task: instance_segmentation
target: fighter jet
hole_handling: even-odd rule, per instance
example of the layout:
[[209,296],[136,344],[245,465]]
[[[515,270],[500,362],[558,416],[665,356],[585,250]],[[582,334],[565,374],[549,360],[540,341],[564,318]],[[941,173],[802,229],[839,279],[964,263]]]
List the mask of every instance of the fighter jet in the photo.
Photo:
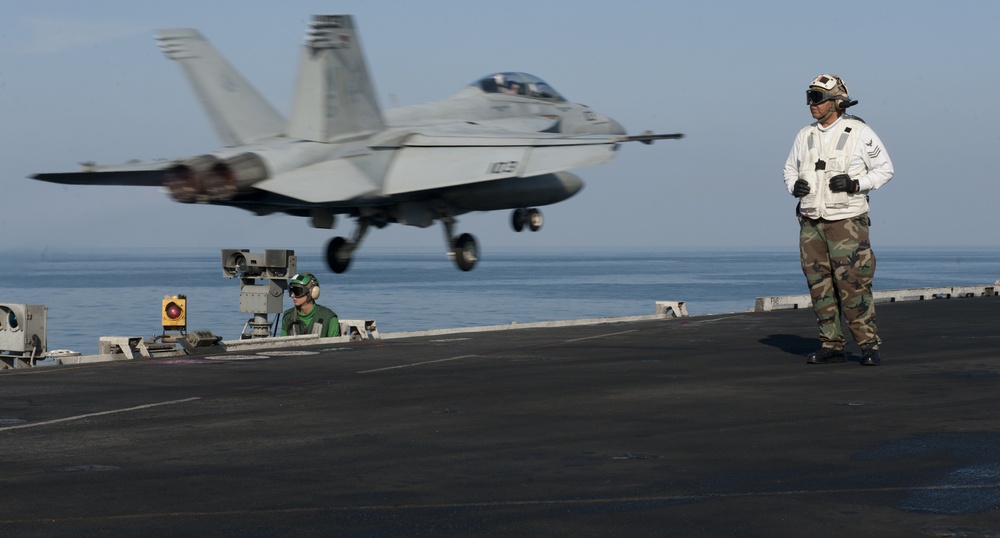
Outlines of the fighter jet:
[[265,215],[279,212],[309,218],[313,227],[334,229],[337,215],[345,215],[357,222],[351,238],[331,238],[326,247],[326,260],[333,273],[345,272],[368,230],[396,223],[425,228],[439,220],[445,227],[446,251],[462,271],[474,269],[480,250],[472,234],[455,235],[456,217],[469,212],[512,209],[511,225],[515,231],[540,229],[544,221],[537,207],[567,200],[583,187],[582,179],[567,170],[611,161],[623,142],[681,138],[683,134],[643,134],[630,137],[617,121],[586,106],[569,102],[541,78],[521,72],[496,72],[479,79],[442,101],[383,110],[379,105],[352,15],[320,15],[312,17],[301,53],[296,91],[290,121],[281,115],[194,29],[157,30],[156,38],[166,56],[180,64],[224,147],[212,153],[173,161],[105,166],[87,163],[80,172],[35,174],[33,179],[73,185],[161,186],[178,202],[231,206]]

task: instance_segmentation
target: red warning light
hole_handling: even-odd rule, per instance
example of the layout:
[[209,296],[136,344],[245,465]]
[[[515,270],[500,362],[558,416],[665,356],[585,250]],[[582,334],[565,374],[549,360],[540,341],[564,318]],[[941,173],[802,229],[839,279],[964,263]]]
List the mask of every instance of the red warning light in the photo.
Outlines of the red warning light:
[[182,309],[175,303],[172,302],[167,305],[165,312],[168,318],[174,320],[178,319],[183,313]]

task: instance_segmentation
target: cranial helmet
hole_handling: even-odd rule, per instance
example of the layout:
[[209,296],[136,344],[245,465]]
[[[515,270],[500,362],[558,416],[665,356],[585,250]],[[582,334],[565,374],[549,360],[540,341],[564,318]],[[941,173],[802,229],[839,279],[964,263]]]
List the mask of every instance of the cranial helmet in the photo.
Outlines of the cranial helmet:
[[310,273],[297,273],[289,281],[288,285],[290,294],[294,297],[300,297],[304,295],[308,295],[314,301],[320,297],[320,289],[318,281],[315,276]]
[[843,80],[839,76],[832,74],[822,74],[814,79],[810,84],[807,90],[807,104],[819,104],[828,100],[837,100],[837,109],[842,111],[858,102],[851,101],[847,87]]

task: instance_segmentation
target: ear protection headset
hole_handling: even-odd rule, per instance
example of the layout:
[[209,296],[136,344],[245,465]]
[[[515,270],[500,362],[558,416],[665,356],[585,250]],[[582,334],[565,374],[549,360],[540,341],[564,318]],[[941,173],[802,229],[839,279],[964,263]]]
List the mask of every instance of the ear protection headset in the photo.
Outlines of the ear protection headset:
[[310,273],[306,273],[305,275],[308,279],[307,286],[309,290],[309,296],[313,301],[317,300],[320,296],[320,289],[318,281],[315,276]]

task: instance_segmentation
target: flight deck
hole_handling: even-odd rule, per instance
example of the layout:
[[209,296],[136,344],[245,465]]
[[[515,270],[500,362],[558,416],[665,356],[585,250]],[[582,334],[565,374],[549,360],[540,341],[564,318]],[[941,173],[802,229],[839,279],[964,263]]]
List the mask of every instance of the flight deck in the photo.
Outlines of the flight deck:
[[889,303],[878,306],[883,362],[879,367],[860,367],[856,348],[846,364],[808,365],[803,357],[816,347],[814,315],[807,309],[419,335],[268,349],[0,371],[0,443],[4,465],[0,531],[5,536],[59,535],[146,536],[203,535],[470,536],[1000,536],[1000,297],[980,297]]

